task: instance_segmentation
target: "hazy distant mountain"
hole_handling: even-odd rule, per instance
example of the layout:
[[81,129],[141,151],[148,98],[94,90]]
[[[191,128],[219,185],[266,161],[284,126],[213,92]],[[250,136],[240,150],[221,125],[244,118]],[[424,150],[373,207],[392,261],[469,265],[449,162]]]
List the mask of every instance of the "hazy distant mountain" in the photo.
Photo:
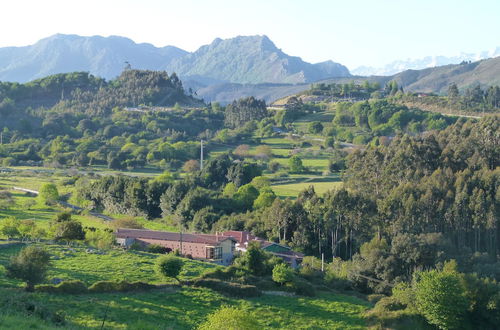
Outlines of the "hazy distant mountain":
[[355,75],[367,76],[372,75],[377,75],[390,76],[409,69],[417,70],[451,64],[458,64],[464,61],[478,61],[478,60],[500,56],[500,46],[495,49],[490,51],[485,51],[478,53],[462,53],[457,56],[448,57],[444,56],[428,56],[424,58],[416,59],[399,60],[390,63],[382,67],[361,66],[350,71]]
[[272,41],[266,36],[240,36],[226,40],[216,39],[209,45],[203,46],[195,52],[179,58],[172,63],[171,70],[176,71],[182,77],[207,77],[220,82],[245,83],[299,83],[310,82],[331,77],[343,77],[351,75],[345,66],[330,61],[314,65],[303,61],[298,57],[289,56],[276,47]]
[[124,68],[126,60],[135,68],[157,70],[167,67],[173,59],[187,54],[187,52],[176,47],[170,46],[158,48],[150,44],[137,44],[130,39],[114,36],[105,38],[100,36],[85,37],[74,35],[64,35],[58,34],[41,40],[32,46],[0,48],[0,80],[7,81],[25,82],[53,74],[77,71],[87,71],[95,75],[109,79],[114,78],[120,74]]
[[159,48],[149,44],[138,44],[127,38],[112,36],[107,38],[98,36],[87,37],[59,34],[43,39],[32,46],[0,48],[0,80],[24,82],[58,73],[78,71],[86,71],[109,80],[119,75],[127,62],[137,69],[164,70],[171,72],[175,71],[181,78],[196,81],[200,84],[207,85],[218,83],[298,83],[309,82],[331,77],[350,76],[347,67],[330,61],[317,64],[310,64],[297,57],[288,56],[279,49],[265,36],[242,36],[226,40],[216,39],[209,45],[200,47],[197,51],[190,53],[176,47],[170,46]]

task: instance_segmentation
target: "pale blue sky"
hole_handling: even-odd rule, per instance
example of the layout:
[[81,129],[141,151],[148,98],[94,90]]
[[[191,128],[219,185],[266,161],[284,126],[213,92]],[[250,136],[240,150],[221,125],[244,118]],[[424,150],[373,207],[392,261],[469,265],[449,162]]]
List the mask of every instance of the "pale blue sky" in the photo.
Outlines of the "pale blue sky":
[[128,37],[137,42],[148,42],[157,46],[174,45],[192,52],[217,37],[226,38],[242,35],[267,34],[285,53],[302,57],[305,61],[316,62],[331,59],[346,65],[351,69],[361,65],[379,66],[399,59],[418,58],[430,55],[456,55],[461,52],[476,52],[488,50],[500,46],[500,0],[415,0],[411,1],[399,0],[358,1],[316,0],[301,1],[297,0],[180,0],[176,1],[144,0],[85,0],[7,0],[0,3],[0,47],[32,44],[39,39],[57,33],[69,33],[83,35],[118,35]]

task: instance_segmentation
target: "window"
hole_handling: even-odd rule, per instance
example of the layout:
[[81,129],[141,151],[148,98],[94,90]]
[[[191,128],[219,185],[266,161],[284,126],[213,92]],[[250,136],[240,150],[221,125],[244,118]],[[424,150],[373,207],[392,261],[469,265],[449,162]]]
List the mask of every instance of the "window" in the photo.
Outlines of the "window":
[[220,247],[215,247],[215,252],[214,259],[221,259],[222,257],[222,247],[218,246]]
[[207,251],[206,256],[207,254],[207,259],[221,259],[222,257],[222,247],[218,246],[219,247],[207,247]]

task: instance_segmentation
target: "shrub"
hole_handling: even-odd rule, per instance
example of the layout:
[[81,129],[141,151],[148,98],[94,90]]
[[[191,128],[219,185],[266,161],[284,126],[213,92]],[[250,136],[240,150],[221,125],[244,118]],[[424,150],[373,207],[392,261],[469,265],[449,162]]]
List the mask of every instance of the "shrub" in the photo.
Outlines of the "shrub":
[[221,329],[244,330],[255,330],[262,329],[262,327],[252,315],[248,312],[244,310],[234,307],[222,307],[216,311],[208,316],[207,320],[199,326],[198,330],[217,330]]
[[276,284],[275,282],[271,280],[266,278],[262,278],[262,279],[258,281],[255,283],[256,287],[260,289],[261,290],[272,290],[276,289]]
[[21,250],[18,255],[12,257],[9,264],[5,267],[7,271],[7,276],[13,278],[22,280],[26,282],[26,291],[34,291],[34,285],[43,281],[46,272],[50,264],[50,256],[48,252],[41,248],[34,246],[29,246]]
[[314,121],[309,123],[308,128],[309,133],[313,134],[317,134],[322,132],[324,127],[323,127],[322,123],[318,121]]
[[54,293],[61,294],[59,293],[70,294],[79,294],[87,292],[87,288],[85,284],[81,281],[77,280],[72,280],[68,281],[64,281],[56,285],[47,284],[43,285],[38,285],[35,287],[35,291],[42,292],[50,293]]
[[224,269],[218,268],[206,272],[199,277],[201,279],[205,279],[209,278],[223,280],[228,280],[234,277],[237,269],[238,268],[234,266],[230,266]]
[[302,279],[296,277],[292,282],[288,283],[287,282],[287,287],[295,293],[295,294],[304,296],[308,296],[312,297],[316,295],[315,287],[308,282]]
[[380,299],[379,300],[376,304],[375,309],[379,311],[393,311],[402,310],[406,308],[406,305],[404,304],[396,298],[391,296],[392,297],[384,297]]
[[270,274],[272,270],[267,263],[270,257],[270,255],[261,249],[259,242],[250,242],[248,246],[247,251],[239,257],[235,259],[235,264],[241,268],[246,270],[250,273],[257,276]]
[[157,244],[152,244],[148,246],[148,252],[161,254],[165,254],[170,252],[173,250]]
[[110,249],[113,245],[115,241],[114,236],[113,234],[108,232],[104,230],[99,230],[99,229],[94,231],[90,230],[86,231],[85,236],[85,241],[90,245],[99,249]]
[[59,198],[59,195],[58,190],[55,184],[50,183],[46,183],[40,189],[38,197],[41,202],[46,205],[52,205],[56,203]]
[[459,274],[454,272],[441,272],[435,270],[416,274],[416,282],[414,287],[415,293],[415,300],[417,308],[424,317],[432,324],[442,329],[457,328],[463,320],[469,304],[468,300],[465,294],[465,288],[461,282]]
[[[32,295],[19,292],[15,294],[0,295],[0,308],[3,313],[13,311],[22,315],[35,316],[39,318],[53,323],[54,324],[59,326],[65,324],[65,315],[61,312],[49,309],[41,302],[33,300]],[[6,323],[2,322],[0,325],[1,328],[15,328],[13,327],[8,327]],[[22,324],[16,324],[16,328],[22,328]],[[38,323],[37,326],[32,328],[38,328]],[[0,318],[5,315],[1,315]]]
[[174,278],[179,282],[181,282],[178,277],[179,274],[182,269],[183,265],[183,261],[181,258],[171,255],[166,255],[158,258],[156,264],[156,270],[157,274],[163,277],[170,277]]
[[278,283],[282,285],[293,280],[294,276],[293,271],[287,264],[277,264],[273,269],[272,273],[272,277],[273,281]]
[[367,296],[367,300],[371,303],[375,304],[381,300],[381,299],[386,297],[385,295],[381,294],[371,294]]
[[133,218],[128,217],[126,218],[117,219],[112,222],[112,226],[116,229],[122,228],[135,229],[143,229],[143,226],[137,220]]
[[121,281],[117,282],[113,281],[99,281],[92,284],[88,289],[89,292],[96,293],[124,292],[135,291],[149,290],[150,289],[156,288],[156,286],[148,283],[138,281],[134,282]]
[[301,173],[305,171],[305,167],[303,166],[302,159],[296,155],[294,155],[289,159],[288,163],[290,171],[290,173]]
[[197,279],[192,285],[196,286],[209,288],[220,293],[232,296],[242,298],[256,297],[261,295],[261,291],[257,287],[253,285],[249,285],[231,282],[226,282],[216,279]]
[[110,281],[99,281],[94,283],[88,288],[89,292],[98,293],[106,293],[113,292],[117,291],[117,286],[116,282]]

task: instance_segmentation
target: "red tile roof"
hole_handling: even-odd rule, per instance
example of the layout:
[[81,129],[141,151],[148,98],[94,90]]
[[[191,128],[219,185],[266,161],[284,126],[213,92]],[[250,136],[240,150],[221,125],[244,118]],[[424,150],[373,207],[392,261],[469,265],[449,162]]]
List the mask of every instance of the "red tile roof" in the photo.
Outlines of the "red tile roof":
[[221,235],[234,237],[237,241],[238,243],[243,244],[249,241],[256,240],[261,240],[255,236],[254,236],[248,231],[227,231],[222,233],[223,234]]
[[218,235],[193,234],[189,233],[182,233],[182,239],[180,233],[159,231],[148,230],[140,229],[121,229],[121,228],[117,230],[115,234],[117,238],[134,238],[153,239],[171,241],[181,241],[186,242],[206,244],[214,244],[216,245],[225,240],[230,239],[236,241],[233,237]]

